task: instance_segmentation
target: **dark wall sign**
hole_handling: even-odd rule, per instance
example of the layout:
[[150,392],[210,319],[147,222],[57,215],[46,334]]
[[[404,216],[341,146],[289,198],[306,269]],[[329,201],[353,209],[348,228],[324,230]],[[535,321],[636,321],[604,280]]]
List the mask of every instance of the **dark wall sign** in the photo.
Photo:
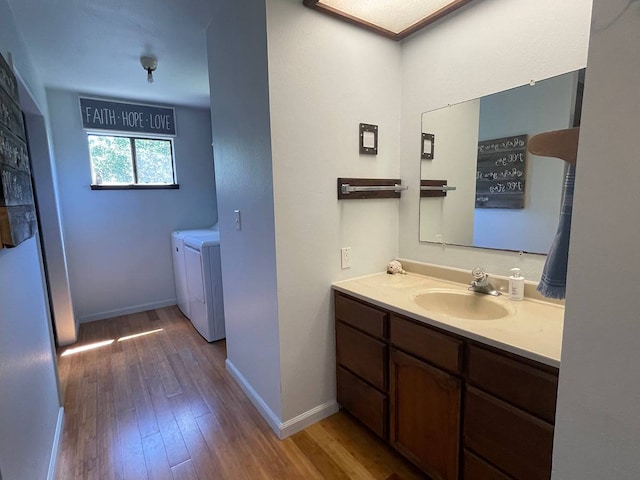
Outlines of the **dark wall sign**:
[[526,175],[527,135],[514,136],[478,142],[478,150],[476,180],[476,208],[499,208],[520,209],[524,208],[524,200]]
[[35,202],[31,184],[31,176],[27,173],[18,170],[0,163],[0,207],[27,205],[31,205]]
[[26,135],[23,122],[22,112],[18,104],[18,99],[9,95],[4,89],[0,88],[0,123],[10,130],[11,132],[22,140],[26,140]]
[[11,68],[2,55],[0,55],[0,87],[6,92],[13,98],[18,98],[18,92],[17,81],[15,77],[12,72]]
[[26,144],[19,138],[13,134],[0,122],[0,166],[4,164],[8,166],[30,174],[29,157],[28,150]]
[[0,249],[4,246],[15,247],[35,234],[37,227],[37,221],[30,172],[28,150],[25,142],[26,136],[22,114],[18,101],[17,81],[10,67],[0,54]]
[[81,116],[84,129],[122,132],[143,133],[155,135],[176,135],[175,112],[173,108],[128,103],[80,97],[80,104]]

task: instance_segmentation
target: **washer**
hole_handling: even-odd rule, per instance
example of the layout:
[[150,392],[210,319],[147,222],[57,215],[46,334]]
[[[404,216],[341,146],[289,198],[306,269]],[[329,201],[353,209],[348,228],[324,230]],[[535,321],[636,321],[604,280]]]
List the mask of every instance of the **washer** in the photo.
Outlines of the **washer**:
[[172,241],[178,306],[189,319],[199,333],[209,342],[219,340],[225,337],[224,311],[222,292],[219,231],[215,227],[211,229],[181,231],[172,233]]

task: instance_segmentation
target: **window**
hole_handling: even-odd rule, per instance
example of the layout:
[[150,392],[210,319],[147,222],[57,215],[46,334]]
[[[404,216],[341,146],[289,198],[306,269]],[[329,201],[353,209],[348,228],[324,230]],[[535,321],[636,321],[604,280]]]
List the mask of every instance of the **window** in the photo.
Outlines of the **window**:
[[88,134],[88,139],[92,179],[91,189],[174,188],[178,188],[175,178],[172,143],[171,139],[145,138]]

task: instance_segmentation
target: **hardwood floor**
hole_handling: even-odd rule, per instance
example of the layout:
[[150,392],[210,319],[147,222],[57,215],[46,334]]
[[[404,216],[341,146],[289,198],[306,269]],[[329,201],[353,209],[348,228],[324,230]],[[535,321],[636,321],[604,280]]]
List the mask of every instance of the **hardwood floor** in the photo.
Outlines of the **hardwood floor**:
[[60,480],[77,479],[187,480],[232,479],[316,479],[409,480],[426,478],[345,413],[338,413],[282,441],[278,439],[225,369],[226,350],[224,341],[207,344],[175,306],[81,325],[80,341],[70,349],[101,342],[112,342],[101,347],[65,355],[68,348],[61,348],[58,353],[60,379],[64,395],[65,421],[56,478]]

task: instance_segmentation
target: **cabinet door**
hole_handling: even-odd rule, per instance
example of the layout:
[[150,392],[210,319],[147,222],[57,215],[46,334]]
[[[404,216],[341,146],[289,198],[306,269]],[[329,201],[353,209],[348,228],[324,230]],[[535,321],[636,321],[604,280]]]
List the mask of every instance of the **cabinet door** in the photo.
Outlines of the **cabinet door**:
[[420,467],[435,480],[453,480],[458,478],[459,441],[460,435],[461,381],[451,375],[392,348],[390,367],[390,395],[391,419],[390,442],[397,450]]

